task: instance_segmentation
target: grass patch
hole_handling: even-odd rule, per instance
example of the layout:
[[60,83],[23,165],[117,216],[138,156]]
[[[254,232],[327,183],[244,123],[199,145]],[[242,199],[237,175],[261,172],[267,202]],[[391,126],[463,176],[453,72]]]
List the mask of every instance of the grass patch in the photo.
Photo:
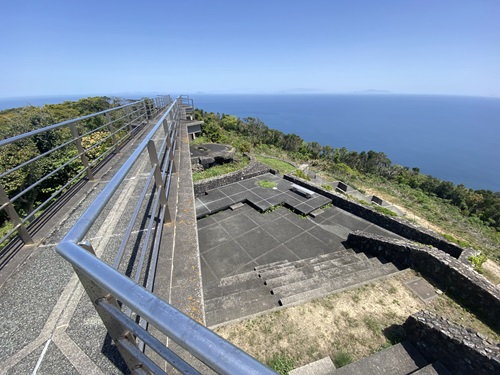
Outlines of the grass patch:
[[332,186],[327,184],[324,184],[320,186],[325,190],[330,191],[334,190],[333,189],[333,187]]
[[449,234],[445,233],[446,234],[442,234],[444,238],[451,242],[455,243],[462,247],[470,247],[470,245],[468,242],[461,240],[460,240]]
[[307,181],[309,181],[311,180],[309,176],[303,171],[299,169],[297,169],[296,171],[295,169],[294,175]]
[[[287,362],[282,358],[294,359],[294,367],[302,366],[329,355],[338,366],[358,360],[397,343],[404,337],[400,327],[410,315],[424,309],[434,312],[458,324],[465,325],[483,334],[493,341],[499,341],[499,335],[481,322],[473,315],[445,295],[440,295],[428,304],[424,303],[405,286],[406,282],[415,279],[416,273],[410,269],[393,277],[368,284],[358,288],[314,300],[305,304],[286,308],[228,325],[217,327],[215,331],[262,362],[269,363],[274,357],[276,365]],[[336,358],[341,352],[345,353],[336,362]]]
[[223,175],[240,170],[248,165],[250,160],[247,156],[239,155],[237,157],[239,161],[215,166],[202,171],[196,172],[193,173],[193,180],[194,182]]
[[397,213],[396,213],[391,210],[387,208],[376,204],[372,204],[371,206],[378,212],[379,212],[388,216],[398,216]]
[[295,360],[291,357],[290,357],[285,354],[280,354],[276,353],[266,362],[267,366],[268,366],[277,372],[282,375],[288,375],[289,372],[294,369],[295,364]]
[[345,366],[353,362],[353,357],[349,352],[345,351],[339,351],[334,357],[334,358],[333,362],[337,368]]
[[259,186],[265,188],[273,188],[277,186],[276,182],[267,180],[259,180],[258,183]]
[[262,156],[256,156],[257,161],[258,161],[266,165],[267,165],[282,174],[290,173],[296,169],[294,166],[284,161],[278,159]]

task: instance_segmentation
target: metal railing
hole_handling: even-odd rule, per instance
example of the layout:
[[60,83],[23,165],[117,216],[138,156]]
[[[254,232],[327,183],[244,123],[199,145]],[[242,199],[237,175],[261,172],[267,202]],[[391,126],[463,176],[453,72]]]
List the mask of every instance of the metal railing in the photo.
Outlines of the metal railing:
[[[277,374],[246,353],[153,294],[152,291],[164,223],[170,221],[168,202],[172,174],[176,171],[176,151],[181,118],[186,118],[193,109],[193,100],[184,96],[176,99],[91,205],[70,230],[57,248],[57,252],[72,264],[93,304],[130,370],[135,374],[166,374],[161,366],[145,353],[150,353],[147,347],[183,374],[199,374],[197,370],[161,342],[146,329],[150,324],[201,362],[220,374]],[[91,243],[84,241],[89,232],[114,196],[122,187],[131,170],[137,170],[137,165],[143,163],[146,157],[151,162],[142,191],[136,202],[122,240],[118,248],[112,265],[108,265],[97,257]],[[127,276],[121,272],[124,253],[134,252],[134,271]],[[131,235],[134,228],[147,235],[139,240]]]
[[[41,140],[50,139],[50,147],[36,150],[33,155],[26,160],[22,160],[4,171],[0,171],[0,218],[3,213],[11,223],[11,229],[0,238],[0,245],[5,243],[17,233],[24,243],[29,244],[34,242],[27,226],[45,208],[64,192],[83,178],[94,179],[94,169],[108,156],[115,151],[162,109],[172,102],[170,96],[159,96],[155,98],[130,102],[111,109],[65,121],[5,139],[0,141],[0,149],[4,155],[17,155],[29,141],[35,144]],[[22,183],[18,186],[9,187],[9,181],[19,179],[19,174],[24,175],[29,183]],[[32,197],[39,197],[42,189],[51,190],[50,194],[45,193],[40,202]],[[61,180],[61,174],[66,178]]]

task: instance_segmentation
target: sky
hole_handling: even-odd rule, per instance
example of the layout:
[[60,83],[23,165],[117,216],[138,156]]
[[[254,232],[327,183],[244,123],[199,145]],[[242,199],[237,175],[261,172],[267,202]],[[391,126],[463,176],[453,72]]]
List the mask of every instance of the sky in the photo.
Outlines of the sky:
[[500,0],[414,0],[260,1],[212,1],[88,0],[82,1],[24,0],[3,2],[1,6],[0,98],[27,96],[91,94],[104,95],[123,93],[354,93],[370,90],[386,90],[391,93],[487,96],[500,97]]

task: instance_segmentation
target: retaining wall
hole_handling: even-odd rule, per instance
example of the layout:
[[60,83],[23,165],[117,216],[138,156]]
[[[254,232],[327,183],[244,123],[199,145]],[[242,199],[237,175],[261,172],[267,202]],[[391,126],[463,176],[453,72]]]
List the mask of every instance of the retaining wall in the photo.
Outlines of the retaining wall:
[[250,178],[270,172],[270,167],[258,162],[253,156],[247,155],[250,159],[250,163],[244,168],[238,171],[233,172],[228,174],[207,179],[200,181],[194,183],[194,190],[195,196],[199,196],[204,195],[206,191],[239,181]]
[[284,178],[325,196],[331,199],[334,205],[364,219],[401,236],[417,242],[434,246],[456,258],[459,258],[463,250],[460,246],[454,244],[448,241],[434,232],[413,225],[401,219],[384,215],[367,206],[365,206],[346,196],[332,191],[328,191],[310,182],[292,175],[285,175]]
[[500,374],[500,346],[488,340],[482,335],[469,328],[462,327],[432,313],[425,311],[420,311],[407,319],[403,326],[407,338],[429,362],[440,361],[452,374]]
[[424,246],[407,241],[394,239],[359,231],[357,231],[348,235],[348,242],[353,248],[373,255],[382,257],[403,267],[411,267],[433,281],[441,289],[465,306],[471,309],[494,329],[500,332],[500,289],[474,270],[457,259],[435,248]]

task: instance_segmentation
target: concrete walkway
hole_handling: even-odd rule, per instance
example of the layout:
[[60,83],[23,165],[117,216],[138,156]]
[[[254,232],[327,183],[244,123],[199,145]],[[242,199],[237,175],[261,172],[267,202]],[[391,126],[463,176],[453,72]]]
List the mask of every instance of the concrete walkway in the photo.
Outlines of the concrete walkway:
[[[0,334],[0,374],[101,374],[124,373],[128,371],[79,281],[69,264],[55,253],[55,247],[140,142],[155,121],[151,121],[140,135],[126,146],[98,173],[96,181],[87,183],[72,200],[73,205],[62,214],[54,216],[47,224],[43,240],[36,247],[24,248],[18,253],[23,259],[15,269],[10,268],[1,289],[0,304],[2,330]],[[135,202],[133,198],[139,196],[151,167],[146,151],[128,175],[119,192],[114,196],[104,212],[92,228],[88,237],[99,257],[109,264],[113,258],[115,250],[120,242]],[[185,147],[188,141],[185,128],[182,135],[186,140],[182,143]],[[173,184],[177,187],[178,177],[177,173]],[[139,237],[141,228],[133,232]],[[191,212],[195,197],[191,197]],[[24,252],[29,252],[29,256],[22,256]],[[187,184],[191,181],[188,175]],[[204,321],[201,314],[199,320]]]

